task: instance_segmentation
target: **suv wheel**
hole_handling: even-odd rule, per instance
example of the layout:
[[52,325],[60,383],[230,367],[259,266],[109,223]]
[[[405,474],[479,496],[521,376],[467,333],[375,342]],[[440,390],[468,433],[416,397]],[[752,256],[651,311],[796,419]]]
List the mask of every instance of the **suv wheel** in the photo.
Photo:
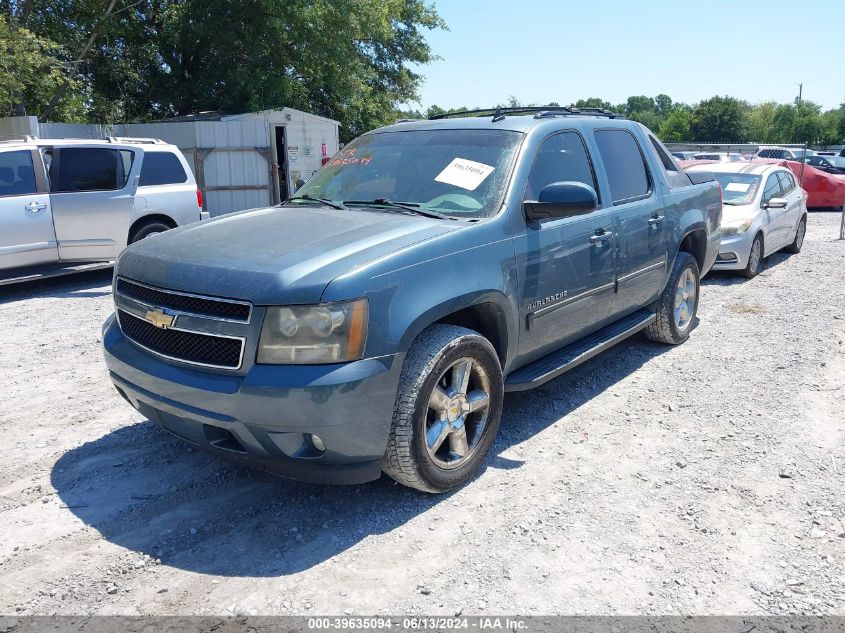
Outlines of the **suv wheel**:
[[128,244],[131,244],[141,240],[151,235],[164,232],[171,229],[172,227],[160,221],[152,221],[141,225],[134,230],[130,236]]
[[677,254],[670,278],[660,298],[655,305],[656,319],[646,328],[645,333],[648,338],[655,341],[673,345],[681,343],[688,338],[697,313],[700,284],[700,270],[694,257],[689,253],[681,251]]
[[502,372],[497,354],[488,340],[473,330],[456,326],[438,324],[428,328],[418,336],[407,355],[402,369],[392,425],[383,464],[384,472],[401,484],[424,491],[436,493],[447,491],[464,483],[475,473],[485,458],[496,435],[500,422],[504,390]]

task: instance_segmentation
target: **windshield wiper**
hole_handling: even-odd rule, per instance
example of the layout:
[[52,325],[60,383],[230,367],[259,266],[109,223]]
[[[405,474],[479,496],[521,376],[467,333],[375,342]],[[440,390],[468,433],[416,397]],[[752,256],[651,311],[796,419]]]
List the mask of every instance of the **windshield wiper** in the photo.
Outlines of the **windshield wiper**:
[[355,204],[393,208],[400,209],[423,216],[437,219],[450,220],[455,219],[434,211],[419,208],[420,205],[416,203],[410,203],[396,202],[383,198],[377,198],[372,200],[345,200],[343,204]]
[[347,208],[343,204],[335,202],[329,199],[317,197],[314,197],[308,194],[304,194],[302,195],[291,198],[286,202],[292,202],[298,200],[304,200],[308,201],[317,202],[334,209],[343,210]]

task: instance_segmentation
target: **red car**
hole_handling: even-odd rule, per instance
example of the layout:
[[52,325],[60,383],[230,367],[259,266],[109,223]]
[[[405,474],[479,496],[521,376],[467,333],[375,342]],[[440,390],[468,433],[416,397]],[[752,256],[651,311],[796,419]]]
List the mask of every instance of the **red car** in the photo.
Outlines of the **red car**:
[[800,178],[802,188],[808,193],[807,208],[842,208],[845,203],[845,176],[827,173],[808,165],[803,165],[803,175],[801,174],[802,166],[799,162],[784,160],[777,163],[789,168],[797,178]]

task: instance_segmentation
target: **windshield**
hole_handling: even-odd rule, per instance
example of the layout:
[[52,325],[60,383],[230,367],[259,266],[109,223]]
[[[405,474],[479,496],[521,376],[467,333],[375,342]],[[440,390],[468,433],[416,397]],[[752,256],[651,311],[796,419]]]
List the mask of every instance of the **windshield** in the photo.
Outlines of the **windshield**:
[[729,205],[739,205],[750,204],[753,200],[757,190],[761,181],[761,177],[757,175],[734,173],[716,173],[716,178],[722,188],[723,194],[723,203]]
[[515,154],[522,136],[519,132],[496,130],[411,130],[368,134],[353,141],[337,154],[297,192],[295,198],[306,196],[326,199],[339,203],[383,200],[417,206],[451,216],[470,217],[487,217],[497,212]]

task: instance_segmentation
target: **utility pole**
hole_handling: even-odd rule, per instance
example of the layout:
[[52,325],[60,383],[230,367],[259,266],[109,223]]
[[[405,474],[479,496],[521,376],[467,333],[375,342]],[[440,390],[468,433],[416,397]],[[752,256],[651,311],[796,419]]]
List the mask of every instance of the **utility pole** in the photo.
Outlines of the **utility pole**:
[[799,104],[803,101],[802,100],[803,82],[798,84],[799,88],[799,92],[797,100],[797,102],[795,103]]

